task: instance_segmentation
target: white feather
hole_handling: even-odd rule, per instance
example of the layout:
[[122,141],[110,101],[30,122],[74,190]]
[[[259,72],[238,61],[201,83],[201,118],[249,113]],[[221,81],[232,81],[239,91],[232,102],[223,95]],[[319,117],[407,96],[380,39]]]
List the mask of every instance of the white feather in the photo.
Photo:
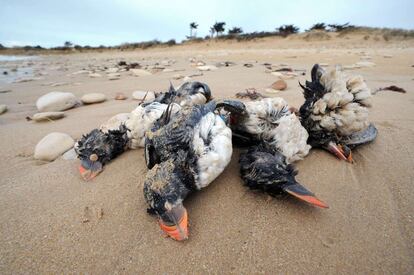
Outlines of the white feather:
[[362,130],[369,125],[368,118],[368,111],[366,107],[371,106],[371,102],[372,94],[361,76],[346,77],[340,69],[337,68],[329,72],[325,72],[319,80],[328,92],[322,98],[315,102],[311,118],[318,123],[315,129],[322,128],[332,131],[336,131],[340,135],[349,135],[356,131]]
[[196,176],[195,182],[198,189],[208,186],[217,176],[221,174],[230,161],[232,153],[232,134],[230,128],[228,128],[220,116],[213,113],[209,113],[201,119],[200,123],[196,126],[194,130],[193,147],[197,156],[198,173]]
[[268,98],[258,101],[246,102],[245,104],[248,115],[242,122],[244,128],[248,133],[256,135],[259,139],[263,139],[269,142],[286,157],[288,162],[293,162],[304,158],[308,153],[311,147],[307,144],[308,134],[301,124],[298,118],[289,111],[289,107],[284,99],[277,97],[273,98]]
[[[131,131],[128,131],[128,136],[130,139],[129,148],[134,149],[145,146],[145,133],[152,128],[156,120],[160,118],[169,105],[156,102],[152,102],[154,103],[149,104],[144,107],[141,105],[132,111],[129,118],[125,123],[126,127]],[[181,108],[178,104],[173,104],[172,115],[176,114]]]

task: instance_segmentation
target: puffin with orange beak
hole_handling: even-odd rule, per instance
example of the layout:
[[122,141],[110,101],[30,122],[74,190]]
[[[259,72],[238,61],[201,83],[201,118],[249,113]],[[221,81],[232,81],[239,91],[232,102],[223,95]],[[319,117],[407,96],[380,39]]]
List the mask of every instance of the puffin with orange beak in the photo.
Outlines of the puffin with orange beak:
[[329,151],[335,155],[340,159],[353,162],[351,149],[360,145],[373,141],[376,137],[378,132],[374,125],[368,121],[368,109],[371,105],[372,93],[361,76],[357,76],[349,77],[344,74],[339,67],[327,72],[316,63],[311,70],[311,81],[306,81],[305,85],[300,84],[304,91],[305,102],[300,108],[299,113],[301,122],[303,126],[309,133],[308,143],[313,147],[319,147]]
[[[145,143],[145,133],[152,128],[154,124],[164,113],[170,103],[170,117],[179,112],[182,106],[191,106],[197,104],[203,104],[211,99],[211,91],[207,84],[199,82],[185,82],[176,90],[171,84],[167,92],[158,94],[156,98],[150,102],[141,103],[130,113],[123,116],[123,119],[118,119],[116,115],[98,129],[94,129],[77,142],[75,149],[81,162],[79,169],[82,177],[86,180],[90,180],[96,177],[103,169],[105,165],[128,149],[135,149],[144,147]],[[115,119],[116,123],[111,120]]]
[[129,139],[127,134],[128,130],[124,124],[121,124],[118,129],[105,132],[99,129],[95,129],[81,138],[77,143],[75,150],[81,163],[79,167],[79,171],[84,180],[89,181],[96,177],[103,169],[104,165],[124,152],[127,148]]
[[211,101],[206,104],[183,108],[179,113],[172,117],[170,106],[150,131],[146,133],[145,156],[147,166],[150,170],[147,175],[144,185],[144,196],[149,207],[147,212],[157,215],[161,229],[174,240],[182,241],[188,238],[188,213],[182,203],[190,193],[206,187],[221,174],[230,161],[232,153],[232,132],[226,123],[227,117],[218,113],[217,109],[223,107],[226,111],[244,113],[245,107],[241,102],[225,101],[219,102]]
[[286,157],[272,146],[267,143],[263,142],[257,145],[249,147],[248,151],[241,154],[239,160],[241,177],[245,183],[250,189],[261,190],[273,196],[281,195],[287,193],[314,206],[322,208],[328,208],[327,204],[320,200],[310,191],[296,181],[295,176],[298,174],[293,165],[288,163]]

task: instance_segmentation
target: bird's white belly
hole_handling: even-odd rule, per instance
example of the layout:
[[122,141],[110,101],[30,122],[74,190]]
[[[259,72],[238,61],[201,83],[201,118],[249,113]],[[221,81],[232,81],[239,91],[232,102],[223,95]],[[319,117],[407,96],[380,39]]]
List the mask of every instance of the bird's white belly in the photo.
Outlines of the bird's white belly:
[[221,174],[230,161],[232,153],[232,134],[230,128],[229,129],[221,118],[213,113],[209,113],[208,115],[204,116],[195,129],[195,134],[193,140],[193,147],[198,158],[197,164],[198,172],[195,176],[195,183],[198,189],[208,186],[217,176]]
[[[128,136],[130,139],[129,148],[134,149],[145,146],[145,133],[150,130],[153,126],[156,120],[160,118],[169,105],[156,102],[151,104],[152,106],[147,105],[146,107],[139,106],[131,112],[129,119],[125,123],[126,127],[131,131],[128,131]],[[177,104],[173,104],[172,114],[176,113],[182,108]]]

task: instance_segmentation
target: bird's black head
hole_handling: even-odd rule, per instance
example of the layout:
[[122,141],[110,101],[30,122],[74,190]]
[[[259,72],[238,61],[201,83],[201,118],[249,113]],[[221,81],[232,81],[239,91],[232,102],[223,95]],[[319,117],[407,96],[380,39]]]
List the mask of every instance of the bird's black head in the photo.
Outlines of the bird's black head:
[[128,129],[123,124],[116,130],[109,130],[108,132],[104,132],[98,129],[94,129],[89,133],[85,135],[77,142],[76,151],[81,162],[79,169],[82,176],[85,180],[91,180],[102,171],[104,165],[120,154],[125,151],[127,144],[129,140],[127,134]]
[[189,182],[194,182],[194,179],[188,169],[175,159],[171,159],[156,165],[148,172],[144,185],[144,196],[149,206],[148,212],[157,214],[161,228],[172,238],[180,241],[188,238],[188,217],[187,212],[183,205],[183,201],[192,190],[188,185]]
[[313,105],[317,100],[323,97],[326,92],[325,87],[321,84],[320,80],[321,76],[326,72],[322,67],[315,63],[311,71],[311,81],[306,81],[304,86],[300,83],[298,84],[302,87],[305,100],[304,104],[300,108],[299,112],[301,119],[305,119],[310,116]]

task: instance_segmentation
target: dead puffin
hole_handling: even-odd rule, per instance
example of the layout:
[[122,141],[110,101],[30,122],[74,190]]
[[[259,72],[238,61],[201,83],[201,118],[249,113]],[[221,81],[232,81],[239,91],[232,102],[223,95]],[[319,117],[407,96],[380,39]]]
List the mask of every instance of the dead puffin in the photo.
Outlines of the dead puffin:
[[293,196],[312,205],[322,208],[328,208],[328,205],[320,200],[311,192],[295,180],[297,173],[292,164],[288,164],[286,157],[281,153],[265,142],[252,146],[245,152],[241,154],[239,160],[241,177],[247,186],[251,189],[261,190],[273,196],[280,195],[284,193],[288,193]]
[[150,169],[146,177],[144,185],[144,197],[149,206],[148,212],[158,216],[161,229],[169,236],[179,242],[188,238],[188,214],[183,204],[184,199],[192,192],[206,187],[223,171],[230,161],[232,153],[232,135],[231,130],[226,124],[222,117],[215,110],[222,107],[233,112],[244,113],[244,105],[239,102],[226,101],[220,102],[210,101],[208,104],[183,108],[176,116],[170,117],[169,108],[155,124],[151,131],[146,134],[145,151],[146,166]]
[[99,129],[95,129],[81,138],[77,143],[75,150],[81,162],[79,169],[81,176],[86,180],[90,180],[97,176],[102,170],[104,165],[121,154],[126,150],[129,140],[127,133],[127,128],[122,123],[117,130],[111,130],[104,132]]
[[231,126],[235,140],[235,143],[245,145],[253,145],[265,142],[284,155],[289,163],[303,159],[308,153],[311,147],[307,144],[308,134],[306,130],[301,124],[297,116],[293,113],[285,100],[279,97],[273,98],[265,98],[260,100],[245,102],[246,111],[243,115],[235,114],[231,114]]
[[77,142],[75,149],[81,162],[79,169],[82,177],[86,180],[90,180],[97,176],[102,170],[103,166],[128,149],[135,149],[140,147],[144,147],[145,139],[145,133],[152,128],[156,120],[160,118],[170,104],[169,115],[173,116],[180,111],[181,106],[190,106],[194,104],[204,103],[211,99],[211,91],[207,84],[196,82],[186,82],[176,90],[171,84],[168,92],[160,94],[153,101],[141,104],[129,114],[125,120],[120,120],[118,125],[112,126],[110,132],[105,124],[85,135]]
[[164,104],[168,104],[173,102],[177,103],[181,106],[190,106],[198,104],[204,104],[211,100],[211,90],[207,84],[196,81],[192,82],[186,82],[184,83],[176,89],[171,84],[168,92],[164,93],[157,94],[154,101],[159,102]]
[[302,125],[308,131],[309,135],[308,143],[313,147],[320,147],[325,149],[336,155],[338,158],[352,162],[352,158],[351,149],[359,145],[373,141],[376,137],[378,132],[374,125],[368,121],[368,109],[371,105],[371,92],[361,76],[350,77],[346,77],[339,67],[327,72],[317,64],[311,69],[311,81],[306,81],[305,86],[301,85],[305,99],[304,103],[300,108],[299,112]]

